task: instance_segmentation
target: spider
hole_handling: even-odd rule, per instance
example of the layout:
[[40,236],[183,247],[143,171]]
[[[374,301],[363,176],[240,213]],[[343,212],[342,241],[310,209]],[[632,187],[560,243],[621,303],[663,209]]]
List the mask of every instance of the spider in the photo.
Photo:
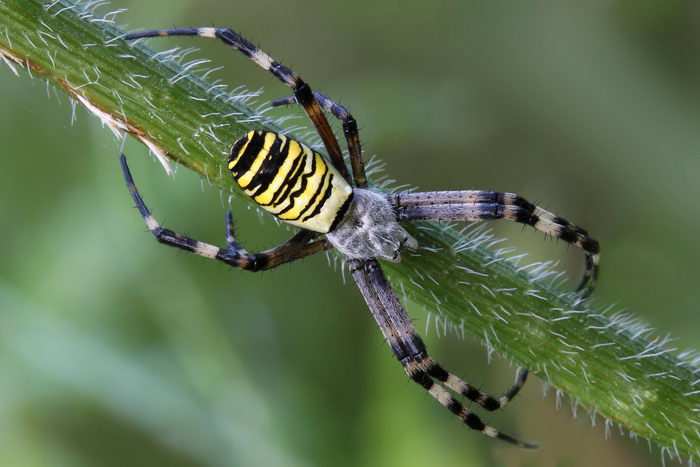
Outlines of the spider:
[[[159,242],[248,271],[266,270],[335,247],[346,259],[353,277],[384,337],[409,377],[471,429],[524,448],[533,448],[537,445],[518,440],[486,424],[452,394],[458,394],[489,411],[503,408],[518,394],[527,379],[528,371],[520,368],[514,385],[499,398],[484,393],[446,370],[428,355],[425,345],[391,288],[377,259],[399,261],[403,250],[416,250],[419,244],[399,223],[420,221],[479,221],[505,219],[528,225],[579,248],[585,253],[585,270],[578,288],[582,299],[590,295],[597,281],[599,265],[599,245],[585,230],[513,193],[480,190],[385,194],[369,188],[365,172],[356,120],[347,109],[312,89],[295,73],[275,60],[231,29],[206,27],[152,30],[124,35],[124,40],[168,36],[194,36],[217,39],[241,53],[291,88],[293,95],[272,102],[273,106],[300,104],[317,130],[330,160],[303,144],[282,134],[252,129],[233,144],[227,166],[243,191],[263,208],[280,219],[302,229],[284,243],[259,253],[250,253],[234,240],[232,211],[226,213],[226,246],[218,247],[163,228],[150,213],[135,186],[124,155],[120,159],[126,184],[148,228]],[[323,111],[328,112],[341,121],[350,159],[352,179],[347,169],[339,144]]]

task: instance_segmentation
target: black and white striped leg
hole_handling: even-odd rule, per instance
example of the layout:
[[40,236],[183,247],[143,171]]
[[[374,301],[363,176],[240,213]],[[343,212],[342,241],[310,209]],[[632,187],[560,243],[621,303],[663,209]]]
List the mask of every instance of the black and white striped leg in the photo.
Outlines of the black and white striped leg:
[[226,231],[226,243],[229,249],[235,249],[241,247],[235,240],[235,230],[233,220],[233,214],[231,210],[227,210],[225,221]]
[[471,190],[473,191],[455,191],[395,194],[390,196],[399,222],[407,222],[427,220],[438,221],[477,221],[505,219],[531,226],[544,233],[560,239],[581,249],[586,256],[584,273],[581,281],[576,290],[583,291],[582,300],[591,295],[598,280],[600,256],[599,243],[583,229],[561,217],[529,202],[518,194],[489,191]]
[[147,226],[159,242],[174,247],[208,258],[220,261],[234,267],[252,271],[257,271],[269,269],[329,249],[330,245],[325,239],[312,241],[317,238],[319,234],[306,230],[301,230],[285,243],[259,253],[250,253],[235,241],[231,210],[226,214],[226,239],[227,247],[218,247],[180,234],[160,226],[143,201],[133,181],[125,156],[121,155],[120,159],[125,180],[134,201],[144,219]]
[[[365,188],[368,186],[361,151],[361,146],[357,124],[356,120],[344,106],[336,103],[319,92],[313,92],[315,99],[319,102],[323,109],[330,112],[336,118],[341,120],[345,137],[348,147],[355,185],[360,188]],[[288,97],[277,99],[271,102],[272,107],[285,105],[298,104],[297,100],[293,95]]]
[[293,90],[294,96],[314,125],[322,140],[332,163],[345,179],[349,181],[349,174],[345,165],[339,144],[324,114],[321,106],[314,97],[312,89],[297,75],[290,69],[276,61],[263,51],[231,29],[227,29],[208,27],[200,28],[180,28],[152,30],[128,34],[124,36],[124,40],[132,40],[140,38],[174,36],[192,36],[218,39],[227,45],[240,52],[262,68],[268,71]]
[[396,357],[400,361],[411,380],[422,386],[435,399],[455,415],[466,425],[489,436],[526,448],[536,448],[536,445],[518,440],[487,425],[474,413],[452,396],[448,389],[457,393],[476,403],[487,410],[494,410],[504,407],[519,391],[525,382],[527,375],[526,371],[519,372],[518,381],[504,396],[497,398],[479,391],[459,378],[445,370],[430,357],[422,340],[416,331],[410,319],[394,294],[376,259],[368,260],[349,260],[351,272],[374,318]]

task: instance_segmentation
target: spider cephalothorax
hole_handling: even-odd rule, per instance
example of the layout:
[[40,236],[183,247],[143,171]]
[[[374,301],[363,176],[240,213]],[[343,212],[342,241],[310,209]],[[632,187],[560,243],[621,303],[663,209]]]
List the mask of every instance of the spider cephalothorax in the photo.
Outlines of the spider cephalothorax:
[[[147,226],[160,242],[251,271],[268,269],[335,247],[347,260],[354,278],[384,337],[409,377],[468,426],[485,434],[524,447],[535,446],[515,439],[485,424],[453,395],[460,395],[489,411],[503,408],[519,391],[527,378],[527,370],[519,370],[516,383],[499,399],[480,391],[444,369],[430,357],[422,340],[391,288],[376,258],[397,261],[403,249],[416,249],[418,244],[399,223],[421,221],[476,221],[506,219],[527,225],[579,247],[586,255],[585,271],[579,287],[584,298],[591,294],[597,280],[599,259],[599,244],[583,229],[515,194],[480,190],[385,194],[368,189],[356,121],[347,110],[311,88],[294,73],[230,29],[204,28],[184,28],[149,31],[125,35],[126,40],[163,36],[195,36],[216,38],[242,53],[291,88],[295,95],[274,101],[273,105],[300,104],[310,119],[322,140],[330,160],[301,143],[281,134],[265,131],[249,131],[233,144],[227,167],[243,191],[262,207],[280,219],[302,229],[289,240],[274,248],[258,253],[250,253],[234,240],[231,211],[226,216],[227,231],[226,246],[219,247],[190,238],[161,227],[148,211],[135,186],[123,155],[121,159],[126,182]],[[324,109],[342,122],[352,169],[352,181],[338,143],[324,114]]]
[[397,221],[392,207],[385,195],[367,189],[355,188],[353,194],[353,198],[350,206],[342,219],[333,231],[329,232],[326,236],[330,243],[348,259],[366,259],[374,257],[378,257],[397,262],[404,247],[415,251],[418,247],[418,243]]

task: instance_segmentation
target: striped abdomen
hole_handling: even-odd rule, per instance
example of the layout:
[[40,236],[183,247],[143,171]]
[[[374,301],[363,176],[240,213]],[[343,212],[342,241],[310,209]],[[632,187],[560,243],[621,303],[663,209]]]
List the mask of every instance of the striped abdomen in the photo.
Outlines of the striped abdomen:
[[327,233],[340,221],[350,202],[352,195],[352,188],[337,170],[326,161],[322,156],[305,145],[283,135],[262,131],[251,131],[234,143],[229,160],[228,167],[242,190],[262,207],[280,219],[296,226],[321,233]]

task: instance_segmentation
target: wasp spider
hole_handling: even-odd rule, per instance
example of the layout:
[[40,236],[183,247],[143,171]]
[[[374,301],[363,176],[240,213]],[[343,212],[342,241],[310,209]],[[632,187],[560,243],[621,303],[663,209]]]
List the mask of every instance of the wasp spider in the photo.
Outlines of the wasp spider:
[[[505,407],[517,394],[525,383],[527,371],[520,368],[515,384],[501,398],[486,394],[444,369],[428,355],[425,345],[385,277],[377,258],[398,262],[403,249],[416,250],[418,242],[401,226],[400,222],[431,221],[477,221],[505,219],[528,225],[580,248],[585,254],[585,272],[578,288],[584,298],[592,292],[598,276],[599,245],[585,230],[515,194],[490,191],[446,191],[415,193],[384,194],[369,188],[365,174],[356,120],[345,108],[312,89],[300,77],[232,30],[207,27],[156,30],[127,34],[125,40],[163,36],[197,36],[217,39],[243,54],[291,88],[294,95],[274,101],[273,105],[299,104],[313,123],[324,144],[329,160],[307,146],[284,135],[265,131],[250,131],[234,143],[228,161],[228,168],[243,191],[262,207],[278,218],[302,229],[284,244],[259,253],[250,253],[234,240],[231,211],[226,216],[226,246],[219,247],[190,238],[162,227],[153,217],[137,191],[123,155],[121,159],[124,176],[132,196],[149,229],[159,242],[250,271],[269,269],[334,247],[346,258],[354,278],[384,337],[409,377],[470,428],[522,447],[530,448],[535,446],[513,438],[483,423],[480,418],[452,395],[458,394],[489,411]],[[327,111],[341,121],[349,152],[352,180],[346,167],[340,147],[323,112]]]

